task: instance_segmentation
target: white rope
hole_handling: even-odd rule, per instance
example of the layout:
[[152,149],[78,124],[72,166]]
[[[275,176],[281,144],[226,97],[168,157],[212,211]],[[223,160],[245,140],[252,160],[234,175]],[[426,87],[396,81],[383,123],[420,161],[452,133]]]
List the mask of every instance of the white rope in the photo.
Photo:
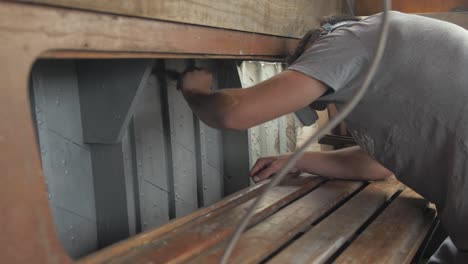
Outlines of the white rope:
[[337,116],[328,122],[326,126],[319,130],[314,134],[298,149],[289,157],[287,162],[268,185],[260,194],[256,199],[238,226],[230,240],[220,261],[221,264],[226,264],[235,246],[244,230],[246,229],[252,217],[256,207],[262,202],[268,192],[278,185],[281,181],[288,173],[302,156],[308,146],[330,132],[333,128],[343,121],[351,112],[363,97],[370,85],[376,73],[385,50],[388,34],[389,23],[388,22],[388,12],[391,7],[391,0],[383,0],[384,6],[384,10],[380,36],[374,58],[361,88],[355,92],[353,97],[342,109]]

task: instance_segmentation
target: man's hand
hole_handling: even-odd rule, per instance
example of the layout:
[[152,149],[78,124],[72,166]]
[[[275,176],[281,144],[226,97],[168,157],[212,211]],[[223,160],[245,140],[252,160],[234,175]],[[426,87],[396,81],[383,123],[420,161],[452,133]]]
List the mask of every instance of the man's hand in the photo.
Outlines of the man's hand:
[[[277,173],[284,165],[287,161],[290,155],[285,155],[283,156],[276,156],[259,158],[251,169],[250,174],[254,182],[258,182],[266,179]],[[294,173],[299,171],[299,168],[294,168],[288,173]]]
[[185,94],[209,94],[211,88],[212,82],[212,78],[213,78],[211,73],[204,69],[197,68],[193,68],[185,71],[180,78],[178,85],[178,88]]

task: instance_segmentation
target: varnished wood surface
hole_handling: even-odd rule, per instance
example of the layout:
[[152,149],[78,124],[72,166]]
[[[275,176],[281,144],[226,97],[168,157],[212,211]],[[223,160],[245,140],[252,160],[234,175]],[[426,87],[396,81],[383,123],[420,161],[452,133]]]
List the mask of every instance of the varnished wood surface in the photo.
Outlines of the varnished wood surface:
[[[263,261],[270,263],[323,263],[330,260],[338,250],[345,250],[336,258],[336,263],[409,263],[414,257],[429,230],[435,215],[433,209],[427,207],[427,202],[411,190],[405,187],[394,178],[384,181],[373,182],[362,188],[363,182],[332,180],[325,182],[320,178],[306,178],[297,178],[277,188],[267,196],[266,202],[257,209],[249,229],[242,235],[230,259],[230,263],[259,263]],[[104,258],[88,257],[86,263],[218,263],[224,251],[227,240],[253,200],[244,200],[241,204],[223,206],[207,214],[198,216],[182,225],[162,227],[165,231],[122,253]],[[243,195],[259,193],[253,190]],[[394,200],[390,199],[404,189]]]
[[[331,181],[324,184],[318,188],[255,226],[243,234],[232,254],[229,263],[258,263],[282,246],[300,232],[309,227],[312,223],[338,203],[359,188],[364,183],[355,182]],[[225,249],[226,243],[221,243],[212,250],[194,259],[192,263],[218,263]]]
[[[253,199],[236,207],[226,211],[221,214],[217,213],[213,213],[190,223],[190,224],[174,230],[159,238],[142,245],[127,253],[109,260],[108,263],[164,263],[168,262],[173,263],[181,263],[198,254],[210,248],[229,237],[234,231],[240,220],[244,217],[245,213],[253,202]],[[309,192],[324,180],[320,178],[310,177],[305,178],[301,177],[276,187],[272,191],[268,193],[263,202],[257,207],[249,225],[254,225],[276,212],[299,197]]]
[[208,215],[215,211],[219,214],[240,204],[250,199],[258,194],[266,185],[270,181],[268,180],[237,192],[230,195],[215,204],[200,209],[183,217],[175,219],[164,225],[159,228],[137,235],[126,240],[103,249],[81,259],[80,263],[90,264],[101,263],[141,245],[154,240],[163,235],[195,220]]
[[410,263],[431,226],[435,216],[435,211],[427,207],[428,203],[412,190],[408,188],[403,191],[397,198],[386,210],[373,221],[369,227],[365,229],[337,259],[334,263],[374,263],[399,264]]
[[345,1],[337,0],[301,0],[293,1],[271,0],[259,0],[255,1],[247,0],[226,1],[208,0],[194,0],[190,1],[176,0],[138,0],[134,1],[120,0],[76,0],[72,1],[66,0],[22,0],[27,2],[109,13],[191,24],[259,33],[290,37],[300,37],[308,30],[318,26],[318,19],[324,16],[345,13]]
[[[392,9],[395,10],[407,13],[427,13],[448,12],[453,10],[462,9],[468,9],[468,1],[464,0],[392,0]],[[382,11],[382,1],[370,0],[354,0],[355,4],[355,9],[356,15],[364,16],[373,14],[378,13]]]
[[361,226],[386,202],[398,191],[405,187],[394,178],[387,181],[379,181],[372,183],[354,197],[348,202],[311,229],[272,259],[269,263],[322,263],[327,260],[354,235]]

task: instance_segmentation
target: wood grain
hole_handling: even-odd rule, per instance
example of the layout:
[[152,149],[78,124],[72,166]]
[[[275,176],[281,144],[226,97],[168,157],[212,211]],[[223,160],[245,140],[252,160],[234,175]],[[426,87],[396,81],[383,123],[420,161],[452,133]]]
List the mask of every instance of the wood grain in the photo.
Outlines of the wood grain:
[[[252,204],[253,199],[230,210],[226,211],[222,214],[216,213],[208,215],[193,222],[156,239],[140,246],[120,256],[110,259],[109,263],[164,263],[168,262],[173,263],[180,263],[203,251],[208,249],[230,236],[234,231],[238,224]],[[265,199],[255,210],[250,226],[254,225],[279,210],[286,205],[302,195],[306,194],[323,181],[323,179],[315,177],[301,177],[276,187],[266,195]]]
[[[444,12],[448,12],[456,8],[468,8],[468,2],[465,0],[392,0],[392,9],[407,13],[427,13]],[[382,1],[370,0],[355,0],[355,11],[356,15],[361,15],[361,16],[374,14],[382,11]]]
[[348,248],[338,257],[334,263],[392,263],[397,264],[410,263],[417,251],[428,231],[435,217],[435,211],[427,206],[427,202],[420,196],[407,187],[389,206],[382,214],[378,216],[367,229],[354,240]]
[[[333,180],[324,184],[307,195],[296,201],[260,223],[242,235],[228,263],[257,263],[261,261],[283,245],[297,234],[310,226],[316,220],[326,212],[361,186],[363,182],[354,182]],[[226,247],[226,243],[221,243],[216,247],[188,263],[218,263]]]
[[468,12],[448,12],[446,13],[435,13],[421,14],[424,16],[449,22],[460,26],[466,29],[468,29]]
[[216,211],[219,214],[236,206],[250,199],[256,195],[265,187],[269,180],[267,180],[250,187],[243,189],[224,198],[220,201],[210,206],[205,207],[185,216],[175,219],[164,225],[156,229],[139,234],[124,241],[120,242],[96,252],[81,259],[80,258],[80,263],[92,264],[104,262],[127,251],[146,243],[150,242],[163,235],[180,227],[204,216],[211,214]]
[[271,260],[269,263],[322,263],[329,259],[331,255],[348,241],[370,216],[375,212],[394,194],[404,187],[394,177],[386,181],[379,181],[370,184],[344,205],[306,233]]
[[230,1],[200,0],[185,1],[181,0],[139,0],[135,1],[117,0],[76,0],[72,1],[66,0],[26,0],[22,2],[36,3],[117,14],[199,25],[282,36],[291,37],[301,37],[308,30],[318,26],[318,19],[324,16],[344,13],[344,1],[338,0],[301,0],[293,1],[271,0],[259,0],[255,1],[245,0]]
[[[96,54],[102,52],[111,57],[112,53],[125,54],[173,54],[189,56],[215,55],[219,58],[240,58],[258,56],[268,57],[275,59],[282,57],[298,42],[294,39],[275,37],[229,30],[222,30],[198,26],[191,26],[132,17],[109,15],[107,14],[0,1],[0,82],[2,83],[0,101],[0,149],[8,150],[0,153],[0,167],[4,173],[0,180],[1,186],[10,186],[1,194],[0,207],[4,217],[0,218],[0,225],[6,228],[0,240],[1,263],[70,263],[70,259],[63,250],[56,236],[46,195],[46,187],[42,173],[35,132],[32,120],[28,87],[30,70],[34,62],[42,53],[56,50],[73,52],[82,51]],[[131,242],[126,248],[131,249]]]

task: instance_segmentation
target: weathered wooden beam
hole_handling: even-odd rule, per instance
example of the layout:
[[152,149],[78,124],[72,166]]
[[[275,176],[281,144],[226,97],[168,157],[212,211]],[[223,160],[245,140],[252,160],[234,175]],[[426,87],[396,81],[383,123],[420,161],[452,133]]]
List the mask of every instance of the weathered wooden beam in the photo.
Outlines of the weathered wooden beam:
[[[453,10],[464,9],[468,9],[468,2],[465,0],[392,0],[392,9],[395,10],[407,13],[427,13],[444,12],[448,12]],[[382,10],[382,1],[370,0],[354,0],[354,6],[356,15],[366,16],[381,12]]]
[[468,12],[444,12],[440,13],[434,13],[420,14],[420,15],[449,22],[460,26],[466,28],[464,29],[468,29]]
[[[261,56],[279,59],[288,53],[297,43],[297,39],[278,37],[198,26],[130,17],[126,17],[59,8],[46,7],[34,5],[2,2],[0,10],[0,30],[3,44],[2,48],[8,50],[14,54],[22,53],[22,55],[34,59],[45,51],[47,56],[58,57],[62,54],[73,51],[96,52],[103,52],[107,55],[111,52],[142,53],[149,53],[155,56],[159,54],[178,54],[208,56],[212,55],[242,58],[244,57]],[[21,24],[15,20],[21,17]],[[56,50],[59,55],[53,55]]]
[[291,37],[300,37],[309,29],[318,26],[318,19],[324,16],[343,13],[345,5],[343,0],[302,0],[294,1],[272,0],[263,0],[253,1],[247,0],[227,1],[205,0],[188,1],[176,0],[161,0],[157,1],[149,0],[132,1],[120,0],[77,0],[73,1],[63,0],[23,0],[27,2],[87,10],[155,19],[236,30]]

